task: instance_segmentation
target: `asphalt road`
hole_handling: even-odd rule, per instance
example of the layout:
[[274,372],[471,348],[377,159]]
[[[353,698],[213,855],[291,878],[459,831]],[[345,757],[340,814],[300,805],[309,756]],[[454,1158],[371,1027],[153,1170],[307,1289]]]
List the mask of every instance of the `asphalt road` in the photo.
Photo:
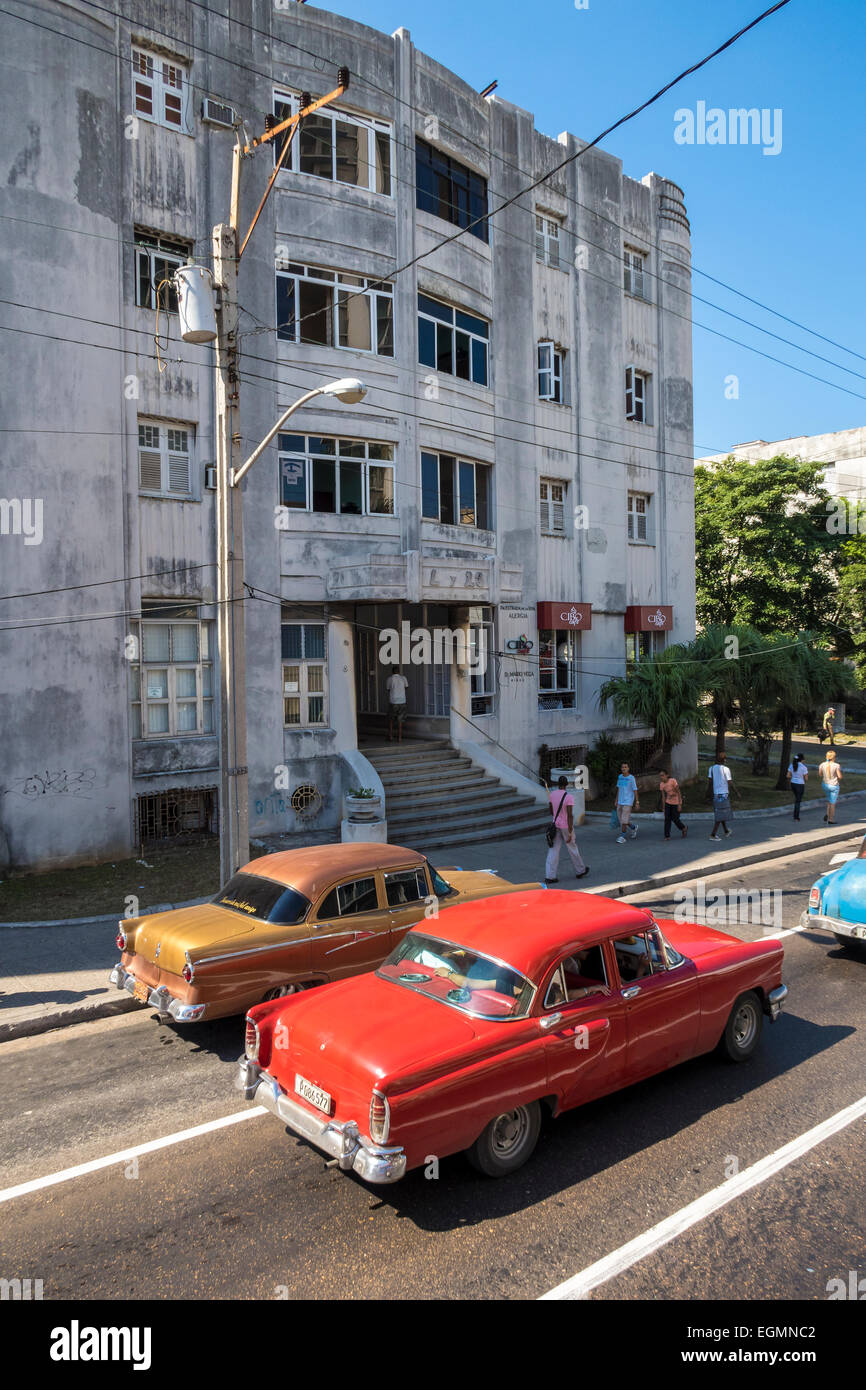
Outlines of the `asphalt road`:
[[[737,1067],[704,1057],[548,1123],[532,1161],[510,1180],[483,1180],[459,1156],[443,1161],[436,1180],[417,1170],[391,1188],[374,1189],[325,1165],[319,1153],[295,1140],[269,1115],[258,1116],[15,1198],[0,1205],[0,1275],[43,1279],[44,1299],[301,1298],[537,1299],[863,1096],[866,1065],[863,1019],[866,960],[844,953],[828,935],[804,932],[785,938],[788,1006],[750,1063]],[[245,1109],[230,1087],[242,1041],[239,1019],[181,1032],[138,1013],[0,1045],[0,1189],[41,1178]],[[826,1299],[828,1280],[866,1274],[866,1237],[862,1212],[864,1119],[860,1119],[589,1293],[589,1299]],[[810,884],[829,862],[823,850],[706,880],[710,889],[781,890],[771,932],[796,927]],[[685,890],[698,890],[687,879],[679,888],[639,896],[661,916],[672,915]],[[748,940],[765,934],[762,922],[742,921],[726,928]]]

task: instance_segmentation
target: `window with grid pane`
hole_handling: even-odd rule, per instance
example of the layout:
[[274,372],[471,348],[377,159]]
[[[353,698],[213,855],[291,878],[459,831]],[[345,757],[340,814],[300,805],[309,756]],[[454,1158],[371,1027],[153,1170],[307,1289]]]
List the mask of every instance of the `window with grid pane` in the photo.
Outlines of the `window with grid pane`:
[[188,126],[186,110],[188,101],[189,75],[186,66],[141,49],[132,48],[132,77],[133,107],[135,114],[148,121],[173,129],[186,131]]
[[558,268],[560,264],[560,222],[555,218],[543,214],[537,213],[535,219],[536,228],[535,237],[536,258],[552,268]]
[[326,629],[324,624],[284,623],[281,628],[282,673],[284,725],[288,727],[320,727],[327,725],[327,674]]
[[[332,108],[323,108],[314,115],[307,117],[292,142],[282,169],[355,186],[392,196],[392,179],[391,175],[393,128],[388,122]],[[298,94],[279,92],[274,95],[274,113],[278,121],[286,120],[301,108]],[[285,142],[279,138],[274,141],[274,161],[279,160]]]
[[650,495],[638,493],[629,493],[627,504],[627,532],[629,541],[650,541],[649,521]]
[[551,479],[541,479],[539,483],[540,497],[540,523],[542,532],[560,535],[565,535],[565,506],[568,482]]
[[648,375],[632,366],[628,366],[625,373],[626,397],[626,419],[648,424],[651,420],[649,381]]
[[635,297],[643,299],[647,298],[645,273],[646,263],[646,256],[642,253],[625,247],[624,254],[624,291]]
[[135,625],[138,659],[131,664],[132,738],[168,737],[192,734],[211,734],[215,731],[211,624],[198,618],[198,608],[163,602],[143,606],[141,621]]
[[159,303],[162,312],[176,313],[178,308],[176,291],[170,280],[176,270],[187,262],[192,250],[192,243],[168,236],[160,236],[135,228],[136,281],[135,286],[135,304],[154,311]]
[[191,493],[192,461],[194,434],[191,427],[175,425],[164,422],[138,420],[139,469],[139,486],[141,491],[189,499]]

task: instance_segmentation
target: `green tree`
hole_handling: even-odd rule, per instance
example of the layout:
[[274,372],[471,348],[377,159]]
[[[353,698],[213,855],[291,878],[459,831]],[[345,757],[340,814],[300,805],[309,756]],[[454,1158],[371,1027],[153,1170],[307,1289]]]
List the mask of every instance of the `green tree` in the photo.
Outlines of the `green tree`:
[[850,667],[830,658],[830,654],[816,643],[812,633],[801,632],[790,649],[792,680],[778,708],[776,721],[782,732],[782,741],[776,790],[784,790],[787,786],[787,771],[790,761],[794,729],[813,716],[816,708],[841,696],[851,687],[852,681]]
[[746,697],[753,674],[753,657],[765,649],[765,639],[752,628],[743,623],[711,624],[689,646],[689,654],[696,666],[715,729],[715,756],[725,753],[725,739],[728,728],[738,719],[742,700]]
[[839,538],[828,530],[830,496],[821,481],[822,463],[803,463],[782,454],[770,460],[751,462],[729,458],[712,467],[695,467],[697,613],[699,626],[746,624],[763,633],[792,631],[803,624],[827,641],[834,641],[837,606],[835,565],[839,558]]
[[598,696],[598,708],[603,711],[610,707],[618,721],[651,727],[665,764],[669,770],[673,746],[683,740],[690,731],[701,732],[706,728],[708,713],[703,698],[702,673],[700,663],[693,659],[689,648],[680,643],[666,648],[652,660],[638,662],[627,676],[610,678],[601,685]]
[[[836,643],[836,649],[852,659],[860,687],[866,686],[866,534],[853,534],[842,542],[839,567],[838,610],[839,633]],[[860,508],[860,526],[866,526],[866,517]],[[852,506],[848,513],[855,512]]]

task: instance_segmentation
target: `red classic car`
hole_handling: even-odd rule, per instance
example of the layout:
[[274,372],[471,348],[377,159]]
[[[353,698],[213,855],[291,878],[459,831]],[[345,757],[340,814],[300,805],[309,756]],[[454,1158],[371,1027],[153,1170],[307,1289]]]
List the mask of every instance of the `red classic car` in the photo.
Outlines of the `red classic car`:
[[235,1086],[333,1159],[371,1182],[391,1183],[413,1168],[462,1150],[481,1173],[501,1177],[527,1161],[538,1140],[543,1106],[556,1115],[718,1047],[731,1061],[746,1061],[759,1043],[764,1015],[776,1019],[788,990],[781,982],[783,948],[772,938],[747,943],[710,928],[655,919],[642,908],[592,894],[541,889],[455,906],[444,921],[419,923],[375,972],[255,1007],[246,1015],[246,1043]]

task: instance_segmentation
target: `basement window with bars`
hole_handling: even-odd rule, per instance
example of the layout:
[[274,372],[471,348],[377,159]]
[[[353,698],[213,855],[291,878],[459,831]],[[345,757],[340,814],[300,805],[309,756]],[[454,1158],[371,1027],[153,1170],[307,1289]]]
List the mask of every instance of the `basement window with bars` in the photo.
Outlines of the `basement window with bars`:
[[162,421],[140,419],[138,423],[139,488],[141,493],[191,500],[192,461],[194,442],[194,431],[189,425],[178,425]]
[[290,728],[305,728],[326,727],[328,717],[328,694],[326,624],[283,623],[281,629],[282,675],[284,726]]
[[213,734],[215,729],[212,622],[200,619],[197,605],[174,604],[158,601],[143,604],[141,620],[134,625],[132,651],[136,658],[130,666],[132,730],[133,739],[171,738]]
[[568,485],[566,481],[542,478],[539,482],[540,496],[540,526],[542,533],[562,536],[566,534],[565,511]]
[[140,849],[160,843],[181,841],[218,833],[218,793],[215,786],[171,789],[137,796],[135,803],[135,838]]

